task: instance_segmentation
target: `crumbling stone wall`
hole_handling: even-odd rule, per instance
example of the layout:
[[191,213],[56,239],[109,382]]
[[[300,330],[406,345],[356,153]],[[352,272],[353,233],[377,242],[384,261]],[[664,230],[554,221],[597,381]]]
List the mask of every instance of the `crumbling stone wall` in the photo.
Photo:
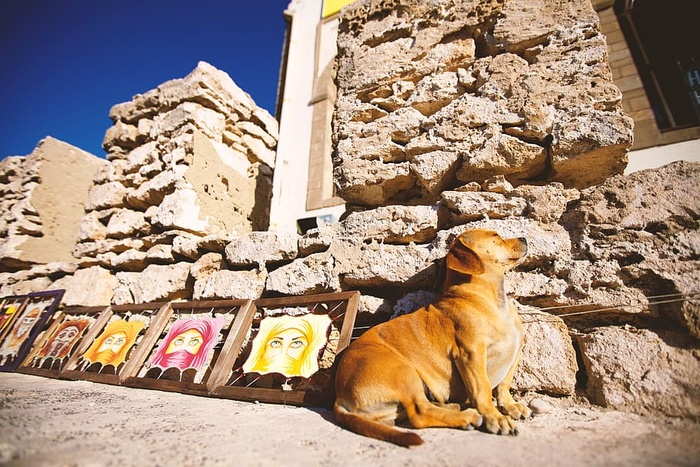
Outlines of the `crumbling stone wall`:
[[613,84],[608,64],[605,38],[601,35],[597,17],[589,1],[497,1],[486,0],[425,2],[416,0],[359,1],[344,11],[339,29],[337,77],[338,94],[334,124],[335,150],[335,173],[340,195],[350,204],[365,206],[430,202],[438,198],[441,192],[472,181],[480,183],[495,175],[503,175],[514,185],[558,180],[568,187],[582,188],[596,184],[624,170],[632,140],[632,120],[621,111],[621,93]]
[[0,161],[0,259],[0,267],[4,271],[23,269],[35,264],[72,261],[76,233],[85,213],[83,204],[96,172],[108,163],[95,156],[54,138],[48,137],[40,142],[32,153],[26,157],[16,156],[8,157]]

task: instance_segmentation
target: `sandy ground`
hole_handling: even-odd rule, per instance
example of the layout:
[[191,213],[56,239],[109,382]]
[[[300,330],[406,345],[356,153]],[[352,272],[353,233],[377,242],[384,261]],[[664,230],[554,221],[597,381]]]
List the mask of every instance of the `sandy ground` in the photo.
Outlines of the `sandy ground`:
[[335,425],[330,412],[324,409],[253,403],[115,386],[79,381],[65,381],[12,373],[1,373],[0,381],[0,464],[14,466],[130,466],[134,465],[213,466],[367,466],[503,466],[697,466],[700,461],[700,424],[689,421],[643,417],[577,404],[567,399],[546,399],[551,410],[519,424],[520,436],[496,436],[477,431],[430,429],[420,431],[425,445],[408,449],[353,434]]

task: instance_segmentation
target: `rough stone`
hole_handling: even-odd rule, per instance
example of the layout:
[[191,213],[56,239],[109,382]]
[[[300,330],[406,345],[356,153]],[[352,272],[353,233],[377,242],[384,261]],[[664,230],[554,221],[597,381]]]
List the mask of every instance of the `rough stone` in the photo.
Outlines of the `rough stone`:
[[263,266],[268,263],[278,263],[282,261],[290,261],[296,258],[298,253],[298,241],[299,237],[297,234],[288,232],[252,232],[248,234],[232,240],[225,248],[225,255],[228,262],[231,266]]
[[340,284],[334,270],[334,258],[328,253],[317,253],[306,257],[298,259],[269,273],[265,287],[266,291],[290,296],[341,291]]
[[267,276],[266,271],[249,270],[241,271],[220,270],[216,271],[205,277],[196,279],[192,296],[194,300],[217,299],[258,299],[263,293]]
[[140,272],[120,272],[116,273],[118,284],[114,291],[113,304],[117,305],[146,303],[150,302],[186,299],[192,296],[191,287],[188,283],[189,271],[192,263],[183,263],[168,265],[150,265]]
[[587,0],[564,2],[541,0],[535,7],[525,0],[506,2],[477,1],[440,3],[405,0],[356,3],[343,10],[339,27],[336,83],[338,90],[334,117],[335,177],[340,194],[350,205],[377,206],[434,199],[442,191],[456,188],[460,182],[481,182],[499,174],[515,185],[558,180],[568,187],[588,187],[623,171],[632,142],[631,120],[621,110],[621,92],[614,86],[607,58],[607,47],[595,12]]
[[674,416],[700,417],[700,349],[696,342],[688,342],[686,337],[667,332],[658,334],[649,330],[627,327],[598,328],[589,333],[575,336],[580,348],[588,379],[587,392],[592,401],[602,406],[644,414],[657,413]]
[[520,312],[525,332],[525,341],[521,361],[515,373],[512,387],[519,391],[536,391],[556,395],[572,395],[575,390],[578,367],[576,356],[568,328],[562,319],[534,308],[521,307]]

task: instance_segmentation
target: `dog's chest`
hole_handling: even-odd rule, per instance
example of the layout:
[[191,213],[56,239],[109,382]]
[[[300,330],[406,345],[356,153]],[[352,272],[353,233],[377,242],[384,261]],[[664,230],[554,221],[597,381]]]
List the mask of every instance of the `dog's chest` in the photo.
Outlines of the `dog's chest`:
[[511,368],[515,364],[523,339],[521,328],[515,320],[509,320],[503,324],[497,335],[497,339],[493,340],[488,346],[487,351],[487,371],[492,388],[495,387],[503,381]]

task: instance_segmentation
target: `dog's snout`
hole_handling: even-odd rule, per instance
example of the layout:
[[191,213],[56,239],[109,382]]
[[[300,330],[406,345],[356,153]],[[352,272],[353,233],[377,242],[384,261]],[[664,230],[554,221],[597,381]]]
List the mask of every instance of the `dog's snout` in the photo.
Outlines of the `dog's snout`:
[[524,237],[519,237],[518,240],[525,249],[527,249],[528,243],[527,244],[527,239]]

